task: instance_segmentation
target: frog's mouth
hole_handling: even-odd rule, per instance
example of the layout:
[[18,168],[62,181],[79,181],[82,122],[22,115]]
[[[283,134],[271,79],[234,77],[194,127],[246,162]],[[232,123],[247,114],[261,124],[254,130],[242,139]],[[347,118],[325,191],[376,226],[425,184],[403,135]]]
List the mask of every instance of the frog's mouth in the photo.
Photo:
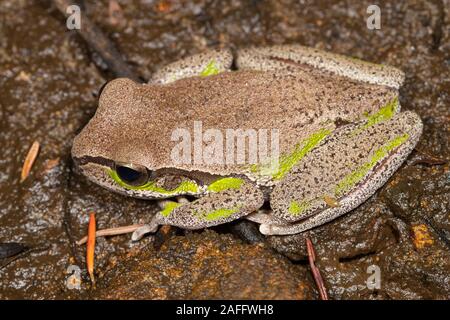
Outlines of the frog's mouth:
[[101,157],[84,156],[78,158],[74,157],[74,162],[77,168],[90,180],[110,190],[126,195],[138,198],[148,199],[167,198],[180,195],[189,196],[197,196],[203,193],[208,185],[212,182],[221,177],[207,173],[194,171],[187,171],[174,168],[163,168],[155,170],[151,170],[141,165],[125,164],[117,162]]
[[[187,177],[193,180],[200,181],[204,181],[208,183],[216,180],[222,176],[214,174],[194,170],[190,171],[185,170],[177,168],[160,168],[158,169],[152,170],[152,177],[156,178],[171,175],[175,175]],[[97,156],[85,156],[81,157],[73,157],[73,160],[76,167],[81,168],[88,164],[95,164],[114,170],[117,164],[115,161],[103,157]]]

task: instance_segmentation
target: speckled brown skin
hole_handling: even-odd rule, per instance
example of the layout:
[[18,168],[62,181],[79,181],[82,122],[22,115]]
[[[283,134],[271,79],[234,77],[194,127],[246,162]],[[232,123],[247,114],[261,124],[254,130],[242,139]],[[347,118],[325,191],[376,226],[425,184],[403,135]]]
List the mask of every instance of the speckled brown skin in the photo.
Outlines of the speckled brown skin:
[[[337,131],[320,146],[309,153],[299,166],[295,167],[272,192],[270,201],[273,211],[271,215],[272,221],[265,221],[260,228],[261,232],[265,234],[295,234],[325,223],[355,208],[370,197],[377,189],[381,187],[398,168],[417,143],[422,132],[422,123],[417,114],[408,111],[395,115],[392,119],[377,124],[357,134],[352,134],[358,129],[358,125],[348,125]],[[342,196],[335,199],[340,203],[338,207],[331,207],[324,201],[324,196],[335,197],[335,188],[345,177],[354,172],[370,159],[376,152],[390,141],[405,134],[409,136],[407,141],[389,152],[387,157],[382,157],[366,175]],[[306,201],[310,203],[309,208],[297,216],[289,213],[289,205],[292,200],[300,202]]]
[[251,70],[235,72],[225,72],[214,76],[185,78],[165,85],[147,85],[139,84],[127,79],[117,79],[110,82],[103,90],[95,116],[75,139],[72,151],[74,157],[100,157],[126,163],[136,163],[153,170],[168,168],[206,172],[219,175],[241,174],[245,168],[240,164],[222,165],[188,164],[175,165],[170,157],[171,151],[177,142],[171,141],[171,133],[178,128],[188,128],[192,133],[193,121],[202,121],[204,131],[209,128],[256,129],[267,129],[276,128],[280,130],[280,154],[290,153],[295,144],[323,127],[325,122],[330,122],[331,129],[336,126],[332,122],[339,121],[354,122],[362,118],[364,113],[372,114],[397,96],[397,91],[391,88],[354,81],[321,73],[314,74],[299,67],[295,74],[284,72],[263,72]]
[[[293,68],[304,67],[311,67],[318,71],[353,79],[358,81],[390,87],[397,89],[401,86],[404,80],[404,73],[398,69],[388,66],[375,64],[357,59],[298,45],[282,45],[263,48],[253,48],[240,50],[237,59],[236,64],[239,69],[254,69],[266,71],[281,69],[295,71]],[[268,59],[272,62],[270,64],[266,63]]]
[[[283,192],[300,197],[326,190],[334,185],[317,185],[302,189],[298,195],[295,190],[303,176],[311,179],[322,168],[320,180],[327,183],[326,174],[344,174],[348,167],[331,156],[330,149],[333,145],[335,152],[349,147],[336,139],[346,123],[354,123],[365,118],[364,114],[373,114],[398,96],[398,89],[404,77],[402,72],[392,67],[376,65],[300,46],[279,46],[269,48],[239,50],[235,58],[238,71],[227,72],[232,63],[229,50],[213,51],[184,59],[168,66],[155,74],[149,85],[141,85],[127,79],[117,79],[109,83],[103,90],[96,115],[75,139],[72,152],[75,161],[89,178],[107,188],[133,196],[147,198],[164,198],[168,196],[147,191],[122,189],[105,173],[105,166],[112,166],[114,162],[138,164],[146,167],[153,172],[155,182],[164,188],[167,175],[179,176],[183,180],[196,181],[200,186],[199,192],[189,194],[202,197],[191,204],[176,208],[169,218],[155,217],[153,224],[170,224],[190,229],[195,229],[226,222],[246,215],[260,207],[263,201],[262,194],[269,194],[272,187],[281,182],[270,179],[261,180],[250,171],[248,165],[230,164],[174,164],[169,154],[177,142],[171,141],[171,134],[176,129],[185,128],[192,131],[194,121],[201,121],[204,129],[278,129],[280,133],[280,154],[289,154],[298,143],[324,127],[336,132],[317,148],[297,165],[286,177],[292,185],[281,180],[282,186],[275,186],[274,201],[274,215],[261,217],[261,231],[266,234],[299,232],[302,222],[310,229],[350,210],[362,202],[382,185],[397,168],[414,146],[421,131],[420,118],[412,129],[414,139],[409,140],[377,168],[384,170],[369,173],[371,179],[360,185],[349,199],[351,205],[344,204],[330,213],[319,200],[311,210],[317,218],[311,217],[294,225],[288,224],[295,220],[304,219],[309,215],[287,218],[286,207],[289,203]],[[384,140],[390,133],[389,128],[374,126],[374,132],[346,142],[361,147],[348,149],[348,157],[356,165],[370,155],[371,148],[365,144]],[[244,189],[209,195],[205,187],[217,177],[238,176],[246,181]],[[239,206],[241,210],[227,218],[214,221],[198,221],[192,217],[193,209],[204,210],[224,207],[225,200],[233,207]],[[205,77],[196,76],[213,58],[218,62],[217,67],[222,73]],[[392,124],[400,128],[404,125],[402,117],[394,117]],[[336,165],[324,166],[329,161],[336,161]],[[316,156],[326,157],[314,162]],[[307,159],[310,164],[304,168]]]
[[164,84],[172,82],[179,79],[197,76],[205,69],[205,62],[207,63],[214,60],[215,66],[219,72],[230,70],[233,60],[233,56],[231,50],[227,49],[221,50],[210,50],[193,56],[187,57],[178,61],[171,63],[156,71],[148,83],[155,84]]

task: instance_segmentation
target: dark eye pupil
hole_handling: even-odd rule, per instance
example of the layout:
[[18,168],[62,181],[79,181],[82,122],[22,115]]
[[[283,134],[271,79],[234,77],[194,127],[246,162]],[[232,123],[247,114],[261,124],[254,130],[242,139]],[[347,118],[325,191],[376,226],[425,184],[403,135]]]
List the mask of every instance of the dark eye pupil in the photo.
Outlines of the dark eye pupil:
[[118,166],[117,168],[116,166],[116,171],[121,180],[122,180],[127,183],[132,184],[133,184],[140,181],[143,176],[143,173],[135,170],[128,167],[122,166]]

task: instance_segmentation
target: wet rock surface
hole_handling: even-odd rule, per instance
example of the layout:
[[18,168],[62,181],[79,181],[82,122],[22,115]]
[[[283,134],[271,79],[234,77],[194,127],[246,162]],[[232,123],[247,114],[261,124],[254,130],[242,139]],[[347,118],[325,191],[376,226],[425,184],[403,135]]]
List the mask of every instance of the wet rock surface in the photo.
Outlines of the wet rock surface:
[[[129,63],[146,79],[159,67],[178,58],[212,47],[299,43],[397,67],[406,72],[406,82],[401,91],[400,101],[404,109],[415,110],[424,120],[424,135],[408,161],[375,196],[351,213],[324,226],[299,235],[267,238],[266,244],[245,244],[229,234],[217,234],[233,230],[225,228],[166,239],[159,250],[152,249],[156,236],[150,236],[138,243],[131,243],[129,236],[99,238],[96,247],[97,290],[90,290],[84,259],[84,246],[75,246],[74,241],[86,235],[89,211],[96,211],[98,229],[147,222],[157,209],[154,202],[125,198],[101,189],[74,172],[70,154],[72,139],[95,112],[98,89],[111,76],[98,66],[99,58],[88,49],[77,33],[66,30],[64,19],[49,1],[4,1],[0,3],[0,117],[0,242],[19,242],[31,248],[12,260],[0,259],[0,298],[159,298],[271,298],[304,299],[318,298],[306,261],[305,237],[310,237],[316,249],[318,263],[331,299],[371,299],[450,298],[450,177],[449,164],[432,165],[430,159],[450,160],[450,86],[448,75],[450,62],[449,1],[385,1],[381,4],[382,24],[380,31],[366,29],[367,4],[360,1],[186,1],[117,1],[121,9],[113,18],[108,11],[109,1],[86,2],[86,12],[108,36]],[[19,180],[22,163],[29,148],[35,139],[41,143],[40,153],[28,179],[21,184]],[[367,289],[368,267],[373,265],[380,269],[381,289]],[[71,275],[70,265],[80,268],[81,290],[70,290],[67,285]]]
[[170,239],[156,252],[150,245],[145,250],[132,251],[125,260],[119,262],[110,272],[106,272],[104,277],[99,280],[101,284],[94,296],[103,299],[311,299],[315,297],[313,290],[310,286],[310,280],[304,268],[294,265],[285,257],[273,253],[271,249],[261,244],[250,245],[241,243],[230,235],[220,235],[212,231],[207,231],[200,233],[191,233],[182,237],[178,236]]

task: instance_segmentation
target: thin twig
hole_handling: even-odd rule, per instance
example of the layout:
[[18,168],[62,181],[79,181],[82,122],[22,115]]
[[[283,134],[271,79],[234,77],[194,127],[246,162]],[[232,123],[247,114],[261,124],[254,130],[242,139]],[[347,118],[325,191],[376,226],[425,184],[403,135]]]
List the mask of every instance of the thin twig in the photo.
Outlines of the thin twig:
[[[125,77],[141,82],[140,78],[136,72],[135,72],[125,63],[120,54],[108,38],[104,34],[87,16],[84,12],[80,12],[81,22],[81,28],[77,30],[78,34],[85,40],[89,47],[98,53],[106,64],[111,72],[117,77]],[[66,11],[69,6],[73,4],[73,1],[69,0],[53,0],[54,4],[62,14],[67,18],[70,14]]]
[[8,243],[0,243],[0,259],[4,259],[12,257],[28,249],[28,248],[25,244],[14,242],[10,242]]
[[421,156],[417,159],[412,160],[411,165],[423,164],[430,165],[442,165],[447,163],[448,161],[445,159],[436,157],[418,149],[415,149],[418,154]]
[[40,246],[28,249],[25,250],[18,254],[7,259],[1,264],[0,265],[0,270],[1,270],[13,262],[19,259],[24,257],[33,252],[43,251],[44,250],[48,250],[50,247],[50,245],[46,245],[44,246]]
[[[132,225],[120,227],[111,228],[99,230],[95,233],[96,237],[100,237],[118,235],[130,233],[134,232],[137,229],[143,226],[143,224],[134,224],[136,225]],[[81,245],[87,243],[87,238],[89,237],[85,236],[75,243],[78,245]]]
[[321,275],[319,270],[315,264],[315,261],[316,257],[314,248],[312,243],[310,239],[306,237],[306,244],[309,262],[313,276],[313,277],[318,288],[319,293],[322,300],[328,300],[328,297],[326,289],[324,285],[323,279]]

